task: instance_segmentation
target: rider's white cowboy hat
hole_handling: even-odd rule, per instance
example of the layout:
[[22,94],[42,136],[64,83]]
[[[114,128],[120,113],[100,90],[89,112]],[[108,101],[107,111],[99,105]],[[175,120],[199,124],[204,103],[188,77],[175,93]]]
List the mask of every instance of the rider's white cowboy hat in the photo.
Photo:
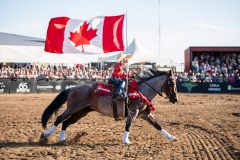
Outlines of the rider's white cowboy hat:
[[120,54],[118,58],[117,61],[118,62],[124,61],[124,59],[127,61],[126,57],[129,55],[126,54],[121,54],[121,56]]

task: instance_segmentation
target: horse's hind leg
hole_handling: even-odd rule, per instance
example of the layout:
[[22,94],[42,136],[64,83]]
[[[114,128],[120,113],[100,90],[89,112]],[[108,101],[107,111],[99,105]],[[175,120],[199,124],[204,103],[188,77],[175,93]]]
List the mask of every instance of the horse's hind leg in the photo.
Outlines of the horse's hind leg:
[[73,114],[71,110],[70,109],[66,109],[61,115],[57,117],[56,121],[54,123],[48,130],[44,131],[42,135],[41,134],[41,138],[46,138],[50,136],[55,130],[57,126],[70,116],[72,115],[70,114]]
[[85,116],[90,112],[93,111],[92,109],[88,107],[89,108],[86,108],[82,110],[77,112],[72,115],[67,119],[63,122],[62,127],[62,129],[60,133],[60,137],[59,138],[60,142],[64,142],[65,140],[65,135],[67,127],[68,127],[73,124],[77,122],[77,121]]
[[171,141],[177,140],[175,139],[177,138],[173,136],[168,133],[168,132],[163,129],[162,128],[160,125],[151,113],[145,113],[140,117],[143,119],[147,121],[148,122],[158,130],[159,130],[161,134],[165,136],[165,137]]

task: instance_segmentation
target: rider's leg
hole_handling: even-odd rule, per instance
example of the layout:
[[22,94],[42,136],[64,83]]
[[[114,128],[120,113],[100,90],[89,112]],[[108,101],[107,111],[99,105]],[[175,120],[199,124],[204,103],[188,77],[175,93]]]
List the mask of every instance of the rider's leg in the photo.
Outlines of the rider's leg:
[[117,81],[117,94],[120,95],[121,95],[123,91],[122,84],[123,86],[123,81],[119,79]]
[[118,80],[119,84],[118,83],[117,94],[119,99],[121,99],[126,98],[125,87],[125,81],[123,80]]
[[122,84],[121,80],[113,77],[111,79],[113,83],[117,86],[117,90],[116,93],[117,95],[121,95],[121,82]]
[[129,111],[129,112],[126,123],[125,128],[125,129],[122,139],[122,143],[125,144],[130,144],[131,142],[129,140],[129,131],[132,123],[136,118],[139,112],[138,108],[137,110],[133,110]]
[[92,109],[88,107],[89,108],[82,109],[84,110],[78,111],[79,112],[73,114],[73,115],[63,122],[62,129],[60,133],[60,137],[59,138],[61,142],[64,141],[65,141],[65,135],[67,127],[68,127],[73,124],[77,122],[77,121],[85,116],[90,112],[93,111]]
[[[120,90],[120,94],[126,94],[125,93],[125,82],[126,81],[122,80],[119,85]],[[124,96],[125,96],[126,95],[124,95]]]
[[173,136],[168,133],[168,132],[163,129],[162,128],[160,125],[151,113],[150,114],[149,112],[144,114],[140,117],[143,119],[147,121],[148,122],[158,130],[159,130],[161,134],[171,141],[173,141],[177,138]]

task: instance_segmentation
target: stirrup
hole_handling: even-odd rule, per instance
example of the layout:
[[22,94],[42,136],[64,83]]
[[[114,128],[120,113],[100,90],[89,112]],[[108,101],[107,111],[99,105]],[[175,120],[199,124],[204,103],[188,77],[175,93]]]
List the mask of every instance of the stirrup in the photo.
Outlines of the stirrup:
[[124,95],[125,94],[117,94],[116,99],[119,100],[123,100],[125,98]]

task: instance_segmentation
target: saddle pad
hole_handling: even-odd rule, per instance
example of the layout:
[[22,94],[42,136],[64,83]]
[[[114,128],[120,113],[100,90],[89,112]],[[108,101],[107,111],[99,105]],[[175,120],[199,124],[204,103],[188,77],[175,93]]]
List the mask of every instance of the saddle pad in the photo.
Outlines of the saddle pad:
[[[110,96],[111,96],[111,88],[102,83],[98,83],[96,87],[95,92],[97,95]],[[128,95],[129,99],[138,99],[140,96],[137,90],[132,88],[129,88],[128,91]]]
[[100,83],[98,83],[96,87],[95,92],[97,95],[101,95],[110,96],[111,95],[111,91],[110,87],[105,85],[106,84]]

